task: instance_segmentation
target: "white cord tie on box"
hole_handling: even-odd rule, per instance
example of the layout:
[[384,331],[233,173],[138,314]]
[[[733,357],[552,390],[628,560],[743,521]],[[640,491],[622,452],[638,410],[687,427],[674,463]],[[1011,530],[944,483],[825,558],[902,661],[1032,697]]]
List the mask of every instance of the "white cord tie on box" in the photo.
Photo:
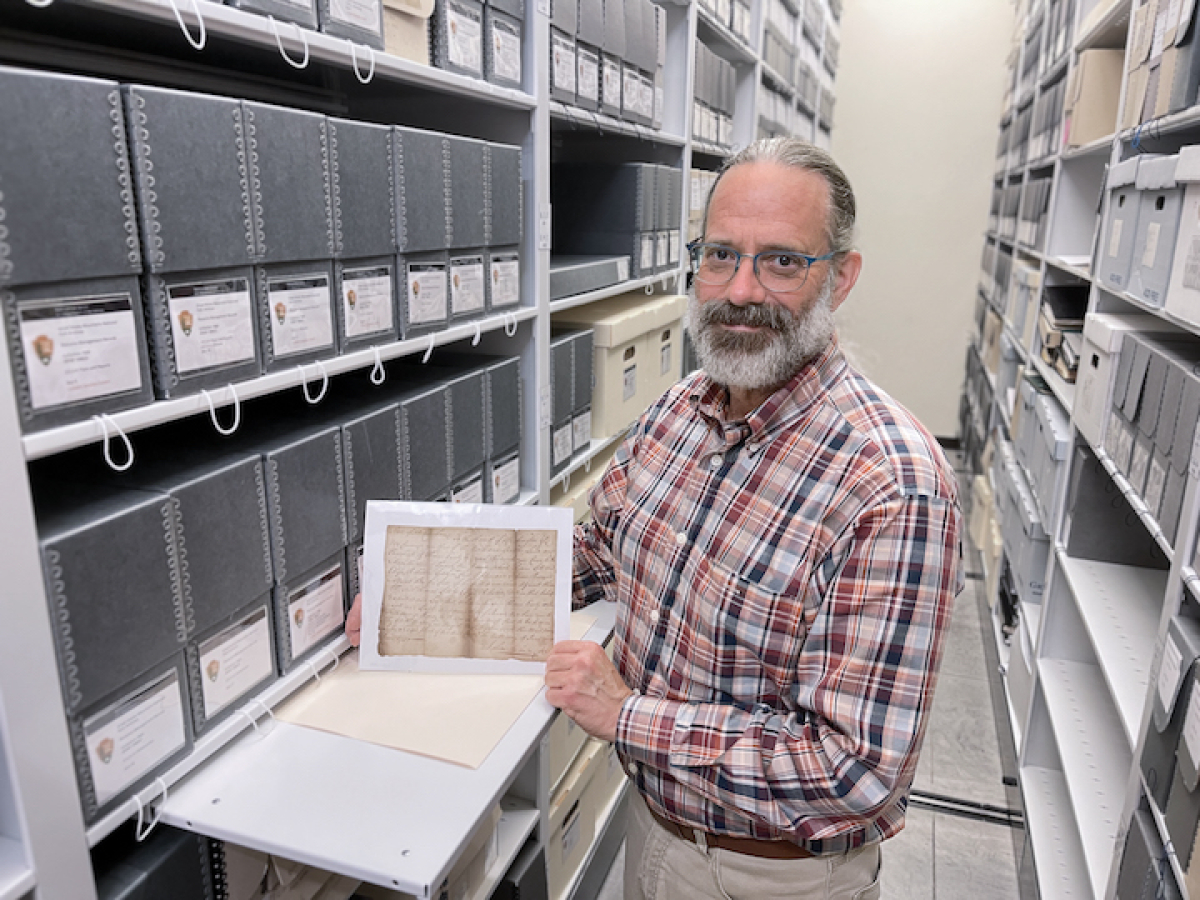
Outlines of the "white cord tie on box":
[[471,342],[473,347],[478,346],[481,340],[482,333],[480,324],[477,320],[474,324],[474,335]]
[[315,398],[309,392],[309,383],[304,371],[304,365],[298,366],[302,377],[302,388],[305,399],[310,405],[315,405],[323,399],[327,391],[329,383],[329,378],[328,373],[322,361],[318,360],[314,363],[318,368],[322,376],[322,386]]
[[228,384],[227,388],[231,394],[234,413],[232,424],[227,429],[222,427],[218,421],[214,402],[209,390],[201,390],[207,403],[214,428],[220,435],[229,436],[236,432],[240,424],[240,401],[233,384]]
[[372,383],[377,386],[382,385],[386,378],[386,369],[384,368],[380,352],[378,346],[372,346],[375,362],[369,377]]
[[504,315],[504,331],[507,337],[512,338],[516,333],[518,324],[514,314],[505,312]]
[[198,23],[198,38],[193,39],[183,19],[176,0],[168,0],[171,6],[177,22],[187,41],[195,50],[200,51],[204,49],[207,37],[205,23],[199,7],[198,0],[192,0],[192,7]]
[[361,83],[365,85],[370,83],[373,79],[375,73],[376,63],[376,58],[374,50],[370,45],[363,45],[368,52],[369,56],[369,65],[368,74],[364,77],[360,72],[357,58],[356,45],[353,41],[346,40],[350,47],[352,66],[357,79]]
[[272,15],[268,16],[278,49],[282,57],[288,64],[297,69],[305,69],[309,62],[309,47],[304,29],[292,22],[299,38],[303,44],[304,54],[302,59],[299,63],[289,57],[283,46],[277,22]]
[[429,334],[429,343],[422,359],[422,364],[428,364],[435,346],[436,334]]
[[340,657],[328,646],[321,648],[323,652],[327,652],[333,661],[333,665],[330,669],[331,673],[337,669],[340,663]]
[[25,0],[29,5],[38,8],[48,8],[55,0]]
[[567,472],[563,477],[562,481],[563,489],[564,494],[570,492],[571,473]]
[[[147,838],[160,821],[162,805],[166,802],[168,794],[167,784],[160,775],[154,782],[162,788],[161,801],[156,812],[152,814],[149,822],[145,822],[145,815],[146,809],[139,796],[135,794],[133,799],[137,808],[137,819],[135,829],[135,840],[140,843]],[[147,801],[147,806],[154,801]]]
[[645,285],[644,291],[647,296],[653,295],[654,291],[654,286],[653,282],[652,282]]
[[[102,413],[94,417],[100,424],[103,440],[103,452],[106,463],[115,471],[123,472],[129,469],[134,461],[134,451],[130,440],[117,423],[110,415]],[[124,443],[128,459],[122,464],[115,463],[111,454],[110,437],[108,428],[110,424]]]

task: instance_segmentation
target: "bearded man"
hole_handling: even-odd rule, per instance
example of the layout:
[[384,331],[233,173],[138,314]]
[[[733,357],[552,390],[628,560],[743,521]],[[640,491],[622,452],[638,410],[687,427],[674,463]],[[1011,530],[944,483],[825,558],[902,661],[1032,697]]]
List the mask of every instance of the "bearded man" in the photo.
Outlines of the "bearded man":
[[839,349],[832,316],[856,284],[863,258],[852,248],[856,202],[847,178],[826,152],[789,137],[759,141],[727,162],[709,195],[701,240],[689,246],[694,279],[687,324],[703,368],[668,391],[633,425],[591,498],[592,518],[575,535],[574,600],[576,607],[601,599],[616,601],[615,666],[595,643],[568,641],[556,645],[546,665],[547,698],[593,735],[613,742],[634,787],[626,839],[626,900],[879,897],[880,843],[902,829],[954,595],[961,589],[960,513],[953,473],[937,444],[914,417],[850,366]]

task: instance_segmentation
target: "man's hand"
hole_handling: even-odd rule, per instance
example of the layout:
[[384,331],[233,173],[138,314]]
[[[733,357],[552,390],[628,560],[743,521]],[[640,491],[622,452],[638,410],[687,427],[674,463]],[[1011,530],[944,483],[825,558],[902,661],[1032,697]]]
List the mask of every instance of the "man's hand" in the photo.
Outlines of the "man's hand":
[[547,659],[545,682],[548,689],[545,697],[551,704],[560,709],[592,736],[610,742],[615,739],[620,711],[624,702],[633,692],[624,682],[615,667],[598,644],[588,641],[563,641],[556,644]]
[[356,647],[360,645],[362,620],[362,595],[360,593],[355,596],[352,606],[347,615],[345,623],[345,632],[352,645]]

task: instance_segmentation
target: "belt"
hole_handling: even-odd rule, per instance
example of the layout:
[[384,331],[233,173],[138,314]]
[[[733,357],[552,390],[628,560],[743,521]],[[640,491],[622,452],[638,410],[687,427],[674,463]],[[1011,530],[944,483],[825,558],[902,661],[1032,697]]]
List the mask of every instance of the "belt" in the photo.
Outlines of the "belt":
[[686,841],[696,844],[702,848],[719,848],[754,857],[772,859],[798,859],[815,857],[812,852],[794,843],[784,840],[767,840],[712,834],[685,827],[664,818],[647,805],[647,808],[657,823],[670,833]]

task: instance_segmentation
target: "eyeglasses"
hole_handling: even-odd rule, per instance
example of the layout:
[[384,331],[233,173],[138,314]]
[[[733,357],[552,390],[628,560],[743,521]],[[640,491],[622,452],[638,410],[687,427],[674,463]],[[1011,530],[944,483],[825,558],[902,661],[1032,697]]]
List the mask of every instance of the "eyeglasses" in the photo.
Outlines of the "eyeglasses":
[[833,259],[837,255],[835,251],[822,256],[812,256],[792,251],[766,251],[751,255],[741,253],[725,245],[695,241],[687,245],[695,278],[702,283],[709,285],[725,285],[733,280],[743,259],[751,259],[755,276],[764,288],[773,292],[794,292],[804,287],[811,264]]

